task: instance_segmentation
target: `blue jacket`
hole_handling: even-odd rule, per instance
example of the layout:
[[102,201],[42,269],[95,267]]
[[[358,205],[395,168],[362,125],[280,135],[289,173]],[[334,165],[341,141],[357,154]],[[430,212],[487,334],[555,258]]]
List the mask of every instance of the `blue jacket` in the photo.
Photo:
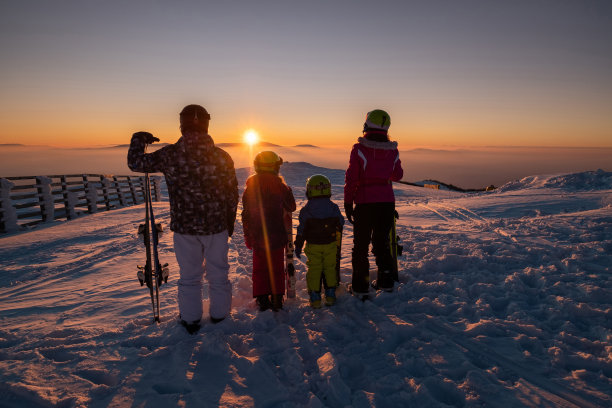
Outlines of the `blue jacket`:
[[328,197],[316,197],[308,200],[307,204],[299,211],[299,224],[297,228],[297,232],[296,243],[302,243],[305,241],[315,244],[326,244],[336,241],[335,231],[342,230],[344,223],[344,218],[338,206]]

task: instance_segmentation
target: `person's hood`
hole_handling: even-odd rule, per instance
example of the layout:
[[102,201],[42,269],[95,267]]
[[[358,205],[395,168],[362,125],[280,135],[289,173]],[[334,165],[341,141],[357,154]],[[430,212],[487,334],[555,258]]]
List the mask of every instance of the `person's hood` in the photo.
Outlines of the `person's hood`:
[[370,140],[363,137],[358,137],[358,143],[367,147],[384,150],[393,150],[397,149],[398,143],[395,141],[383,141],[385,142]]

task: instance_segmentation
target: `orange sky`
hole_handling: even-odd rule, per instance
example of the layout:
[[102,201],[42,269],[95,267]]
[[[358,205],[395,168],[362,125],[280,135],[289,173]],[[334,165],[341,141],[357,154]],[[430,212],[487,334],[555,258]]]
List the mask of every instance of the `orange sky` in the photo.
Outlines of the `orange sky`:
[[174,5],[136,1],[127,4],[116,2],[22,2],[5,5],[0,20],[0,50],[4,58],[0,68],[0,144],[13,143],[60,146],[124,145],[135,130],[148,130],[167,143],[178,139],[178,113],[185,104],[197,103],[206,107],[212,115],[210,132],[217,142],[237,142],[247,128],[255,128],[264,140],[278,144],[342,145],[351,143],[360,135],[365,112],[380,107],[392,115],[391,136],[404,147],[429,146],[612,146],[612,53],[612,5],[587,6],[579,2],[550,3],[469,1],[460,6],[452,0],[417,3],[383,0],[373,15],[370,2],[316,1],[300,3],[272,1],[206,5],[190,1]]
[[[513,118],[489,116],[460,118],[450,113],[442,118],[435,118],[424,115],[414,117],[408,112],[403,116],[392,109],[385,107],[392,116],[390,136],[404,147],[429,146],[433,147],[454,146],[612,146],[612,127],[604,121],[586,120],[579,122],[560,114],[558,120],[538,120],[527,115]],[[127,118],[123,112],[110,112],[106,115],[92,115],[77,119],[54,112],[48,116],[36,114],[36,120],[27,120],[22,117],[4,120],[0,143],[15,143],[64,147],[111,145],[128,143],[132,132],[140,130],[150,131],[160,138],[162,142],[175,142],[180,136],[178,129],[178,112],[181,107],[177,105],[169,108],[165,114],[150,115],[144,112],[133,118]],[[217,113],[209,106],[212,117],[210,131],[216,142],[240,142],[246,129],[255,129],[262,140],[282,145],[311,144],[323,146],[349,144],[360,136],[365,112],[356,111],[339,118],[317,118],[320,126],[296,112],[280,120],[270,120],[271,115],[258,117],[236,113],[236,118],[230,118],[234,112]]]

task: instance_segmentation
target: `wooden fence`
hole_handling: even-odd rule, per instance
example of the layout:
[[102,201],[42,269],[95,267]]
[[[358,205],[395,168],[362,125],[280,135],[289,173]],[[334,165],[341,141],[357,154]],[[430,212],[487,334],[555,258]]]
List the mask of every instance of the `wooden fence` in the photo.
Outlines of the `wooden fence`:
[[[85,174],[78,175],[62,175],[0,178],[0,232],[12,232],[41,223],[62,219],[70,220],[83,214],[87,214],[144,203],[144,176],[124,176]],[[152,199],[156,201],[161,201],[161,177],[151,175]]]

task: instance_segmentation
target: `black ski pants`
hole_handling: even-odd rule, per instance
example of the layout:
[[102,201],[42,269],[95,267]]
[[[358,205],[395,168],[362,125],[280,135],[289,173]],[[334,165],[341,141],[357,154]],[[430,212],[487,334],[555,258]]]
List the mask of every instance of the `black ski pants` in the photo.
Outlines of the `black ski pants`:
[[368,252],[370,243],[372,244],[378,270],[378,286],[383,287],[393,287],[393,280],[391,272],[392,261],[389,238],[394,219],[395,206],[393,202],[357,204],[354,210],[353,240],[352,261],[353,272],[352,279],[352,289],[356,292],[367,293],[370,285]]

